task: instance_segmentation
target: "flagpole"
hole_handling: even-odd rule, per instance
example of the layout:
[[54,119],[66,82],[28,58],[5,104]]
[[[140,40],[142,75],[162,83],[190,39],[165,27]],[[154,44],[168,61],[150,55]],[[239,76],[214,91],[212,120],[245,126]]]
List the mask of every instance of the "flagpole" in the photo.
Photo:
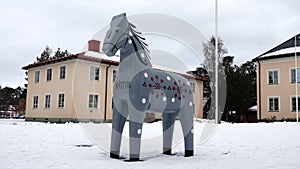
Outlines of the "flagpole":
[[215,123],[218,124],[219,124],[219,112],[218,95],[218,58],[219,60],[218,55],[218,0],[215,0]]
[[297,46],[297,34],[295,37],[295,43],[294,41],[295,45],[295,77],[296,75],[295,79],[295,83],[296,99],[296,118],[297,124],[299,123],[298,116],[299,112],[298,107],[299,103],[298,102],[298,78],[297,80],[298,76],[297,59],[297,48],[296,50]]

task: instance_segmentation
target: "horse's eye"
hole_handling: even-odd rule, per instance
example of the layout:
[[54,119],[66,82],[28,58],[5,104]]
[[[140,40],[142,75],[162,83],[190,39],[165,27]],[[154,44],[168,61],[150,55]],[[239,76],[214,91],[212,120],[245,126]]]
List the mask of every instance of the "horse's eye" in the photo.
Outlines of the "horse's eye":
[[115,30],[116,33],[118,33],[118,30]]

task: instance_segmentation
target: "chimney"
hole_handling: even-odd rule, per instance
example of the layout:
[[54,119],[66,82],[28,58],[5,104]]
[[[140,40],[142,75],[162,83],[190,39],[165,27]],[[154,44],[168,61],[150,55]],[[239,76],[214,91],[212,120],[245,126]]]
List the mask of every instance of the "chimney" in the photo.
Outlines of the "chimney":
[[88,51],[100,52],[100,41],[96,40],[89,40],[88,43]]

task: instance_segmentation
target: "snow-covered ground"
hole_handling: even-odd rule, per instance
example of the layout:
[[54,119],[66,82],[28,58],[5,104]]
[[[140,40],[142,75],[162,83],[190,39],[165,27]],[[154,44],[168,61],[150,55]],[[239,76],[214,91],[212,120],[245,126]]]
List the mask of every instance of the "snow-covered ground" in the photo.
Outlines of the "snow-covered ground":
[[[8,120],[0,119],[0,169],[18,168],[23,169],[45,168],[58,169],[75,169],[106,168],[104,169],[117,168],[127,169],[132,168],[161,168],[165,169],[184,168],[218,169],[237,168],[252,168],[289,169],[300,168],[300,126],[295,123],[269,123],[247,124],[233,124],[225,123],[218,125],[217,129],[211,138],[204,144],[198,139],[204,129],[205,123],[196,122],[194,131],[195,133],[195,156],[187,158],[183,157],[183,148],[182,143],[175,147],[173,152],[178,155],[168,156],[153,153],[155,148],[159,149],[162,147],[149,145],[149,142],[144,143],[143,154],[143,159],[146,161],[130,163],[119,160],[110,159],[104,145],[100,145],[93,140],[101,139],[109,145],[109,140],[107,135],[102,137],[96,138],[86,130],[93,130],[81,124],[66,123],[68,124],[58,124],[26,122],[23,120]],[[161,127],[161,122],[143,125],[148,130],[143,130],[144,137],[151,137],[151,134],[155,135],[159,135]],[[95,127],[107,129],[108,124],[89,124]],[[122,153],[126,156],[126,151]]]

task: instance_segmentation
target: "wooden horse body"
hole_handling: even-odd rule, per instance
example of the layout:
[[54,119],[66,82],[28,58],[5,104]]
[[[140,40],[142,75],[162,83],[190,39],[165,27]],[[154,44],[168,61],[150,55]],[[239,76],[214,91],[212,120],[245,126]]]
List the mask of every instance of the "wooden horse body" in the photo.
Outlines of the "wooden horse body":
[[135,26],[128,22],[126,14],[122,14],[114,16],[110,24],[110,28],[107,32],[102,49],[108,56],[112,56],[120,49],[120,61],[113,90],[113,100],[114,106],[113,113],[110,158],[120,158],[120,149],[122,134],[125,122],[128,117],[129,123],[130,144],[129,147],[129,161],[140,161],[140,151],[142,127],[146,112],[158,112],[162,113],[163,127],[163,154],[171,155],[172,140],[174,125],[177,116],[178,116],[182,126],[185,144],[185,156],[193,156],[193,100],[192,89],[189,81],[180,75],[152,68],[149,53],[143,38],[140,33],[135,30]]

